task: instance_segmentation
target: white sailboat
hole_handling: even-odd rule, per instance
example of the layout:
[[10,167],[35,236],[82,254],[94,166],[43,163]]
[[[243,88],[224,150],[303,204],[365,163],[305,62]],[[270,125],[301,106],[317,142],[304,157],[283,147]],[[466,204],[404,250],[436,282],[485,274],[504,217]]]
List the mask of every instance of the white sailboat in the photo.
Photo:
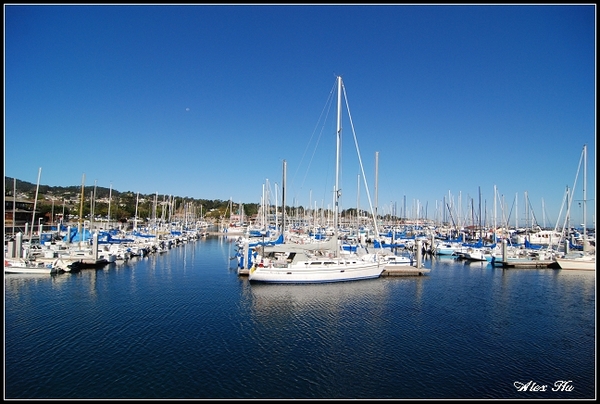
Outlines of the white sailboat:
[[[562,257],[554,258],[562,270],[578,270],[595,271],[596,267],[595,244],[593,247],[589,245],[589,241],[587,237],[586,221],[587,209],[586,205],[587,201],[586,189],[587,183],[587,145],[584,145],[582,153],[584,174],[583,177],[583,225],[583,251],[577,252],[573,252],[566,254]],[[568,243],[567,239],[564,243]]]
[[[365,250],[355,254],[340,254],[341,247],[338,242],[339,176],[339,162],[341,131],[342,90],[342,78],[337,76],[337,136],[336,159],[336,173],[334,193],[334,234],[330,240],[326,242],[303,244],[294,244],[286,243],[263,247],[263,254],[249,271],[249,280],[253,282],[288,283],[319,283],[349,281],[378,278],[383,271],[385,264],[379,252],[369,253]],[[283,201],[283,212],[285,212],[285,191]],[[285,219],[281,228],[285,231]]]
[[[243,213],[243,206],[240,202],[239,207],[239,213],[236,215],[233,214],[233,200],[230,198],[229,204],[227,210],[229,210],[229,221],[226,223],[223,216],[223,224],[221,228],[221,232],[229,236],[240,235],[238,236],[244,235],[247,231],[247,227],[242,223],[244,222]],[[226,210],[225,215],[228,214]]]

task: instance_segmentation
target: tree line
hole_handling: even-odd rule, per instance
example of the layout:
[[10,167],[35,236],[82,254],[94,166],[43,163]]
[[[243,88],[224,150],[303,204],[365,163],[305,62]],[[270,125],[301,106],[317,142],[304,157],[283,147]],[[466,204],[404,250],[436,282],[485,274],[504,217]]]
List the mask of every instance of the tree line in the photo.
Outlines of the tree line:
[[[233,202],[233,213],[230,209],[230,201],[217,199],[213,200],[157,194],[140,194],[130,191],[121,192],[117,190],[99,186],[84,186],[83,206],[81,206],[81,186],[52,186],[39,184],[36,208],[36,217],[44,217],[44,223],[50,222],[64,213],[65,218],[78,216],[81,209],[83,219],[90,217],[92,210],[95,217],[107,218],[110,210],[110,217],[111,221],[127,222],[136,216],[136,207],[138,219],[162,218],[165,207],[165,201],[174,200],[175,214],[181,215],[183,211],[192,212],[197,219],[201,218],[215,223],[230,216],[239,214],[239,204]],[[17,199],[25,199],[34,203],[37,185],[29,182],[5,176],[5,206],[8,211],[16,189]],[[246,219],[259,213],[260,204],[256,203],[243,204],[243,214]],[[340,217],[354,217],[358,214],[362,216],[367,215],[367,211],[351,208],[340,211]],[[293,207],[286,206],[286,215],[301,217],[306,213],[304,207]]]
[[[203,217],[207,220],[217,220],[232,213],[228,211],[230,200],[220,200],[200,199],[159,194],[140,194],[129,191],[122,192],[117,190],[99,186],[84,186],[84,193],[83,207],[81,207],[81,186],[59,186],[39,185],[39,190],[36,184],[5,176],[5,207],[13,198],[16,190],[17,199],[25,199],[34,203],[37,190],[36,216],[50,219],[63,214],[67,218],[73,215],[78,216],[81,209],[83,218],[89,217],[92,211],[96,217],[107,217],[110,209],[110,216],[111,220],[124,222],[135,217],[137,204],[137,218],[144,218],[161,217],[165,201],[172,200],[176,211],[193,211],[197,218]],[[244,216],[254,216],[259,210],[259,204],[251,203],[243,205]],[[237,214],[238,205],[234,204],[234,214]]]

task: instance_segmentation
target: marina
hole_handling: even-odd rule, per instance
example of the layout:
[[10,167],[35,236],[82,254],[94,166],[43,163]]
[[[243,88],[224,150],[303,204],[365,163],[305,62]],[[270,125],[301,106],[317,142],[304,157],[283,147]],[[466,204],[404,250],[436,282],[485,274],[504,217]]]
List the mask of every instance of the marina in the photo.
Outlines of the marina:
[[[166,253],[138,256],[91,269],[53,274],[5,274],[5,399],[15,399],[471,399],[593,399],[595,395],[595,272],[552,269],[503,269],[484,262],[460,260],[455,257],[423,255],[422,264],[429,272],[423,276],[381,276],[377,279],[319,284],[266,284],[250,282],[247,276],[240,276],[235,257],[237,237],[209,236],[171,246]],[[514,383],[531,381],[549,386],[563,379],[573,390],[519,391]]]
[[88,7],[6,4],[5,38],[4,381],[4,400],[539,400],[595,400],[597,383],[596,240],[596,5],[405,5],[217,4],[133,5],[93,4]]

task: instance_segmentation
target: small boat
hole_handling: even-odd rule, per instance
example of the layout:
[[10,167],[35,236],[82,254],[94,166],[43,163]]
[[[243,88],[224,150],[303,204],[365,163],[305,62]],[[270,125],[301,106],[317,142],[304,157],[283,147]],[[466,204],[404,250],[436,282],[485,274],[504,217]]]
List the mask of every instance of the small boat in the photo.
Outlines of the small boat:
[[495,258],[491,250],[487,248],[476,248],[470,247],[462,252],[462,258],[466,260],[473,261],[491,262]]
[[434,254],[439,255],[454,255],[456,251],[460,251],[461,245],[462,247],[462,242],[438,242],[434,247]]
[[384,261],[384,270],[402,269],[402,268],[413,265],[414,261],[412,257],[406,256],[390,255],[386,255],[388,256],[384,256],[383,263]]
[[541,229],[538,225],[537,229],[531,230],[520,230],[513,234],[511,238],[512,243],[517,244],[528,244],[546,246],[558,246],[561,240],[561,233],[557,231],[553,230]]
[[34,260],[27,260],[20,258],[5,258],[5,273],[35,274],[51,274],[58,273],[63,271],[63,269],[53,263],[37,262]]
[[420,276],[430,272],[430,268],[424,268],[417,263],[412,255],[399,255],[392,254],[383,256],[384,268],[381,276],[414,276],[416,275]]

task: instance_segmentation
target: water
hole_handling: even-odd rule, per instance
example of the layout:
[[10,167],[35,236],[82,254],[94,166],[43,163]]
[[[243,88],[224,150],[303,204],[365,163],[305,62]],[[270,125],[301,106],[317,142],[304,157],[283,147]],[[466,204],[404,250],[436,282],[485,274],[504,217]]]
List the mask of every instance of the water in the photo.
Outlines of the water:
[[297,398],[320,399],[354,398],[361,399],[479,399],[502,398],[527,399],[595,399],[595,273],[546,269],[500,269],[481,263],[468,263],[441,258],[423,261],[432,272],[422,277],[391,277],[344,283],[308,285],[275,285],[251,284],[234,269],[234,245],[225,238],[212,237],[173,248],[169,252],[106,267],[56,275],[5,275],[5,399],[242,399]]

